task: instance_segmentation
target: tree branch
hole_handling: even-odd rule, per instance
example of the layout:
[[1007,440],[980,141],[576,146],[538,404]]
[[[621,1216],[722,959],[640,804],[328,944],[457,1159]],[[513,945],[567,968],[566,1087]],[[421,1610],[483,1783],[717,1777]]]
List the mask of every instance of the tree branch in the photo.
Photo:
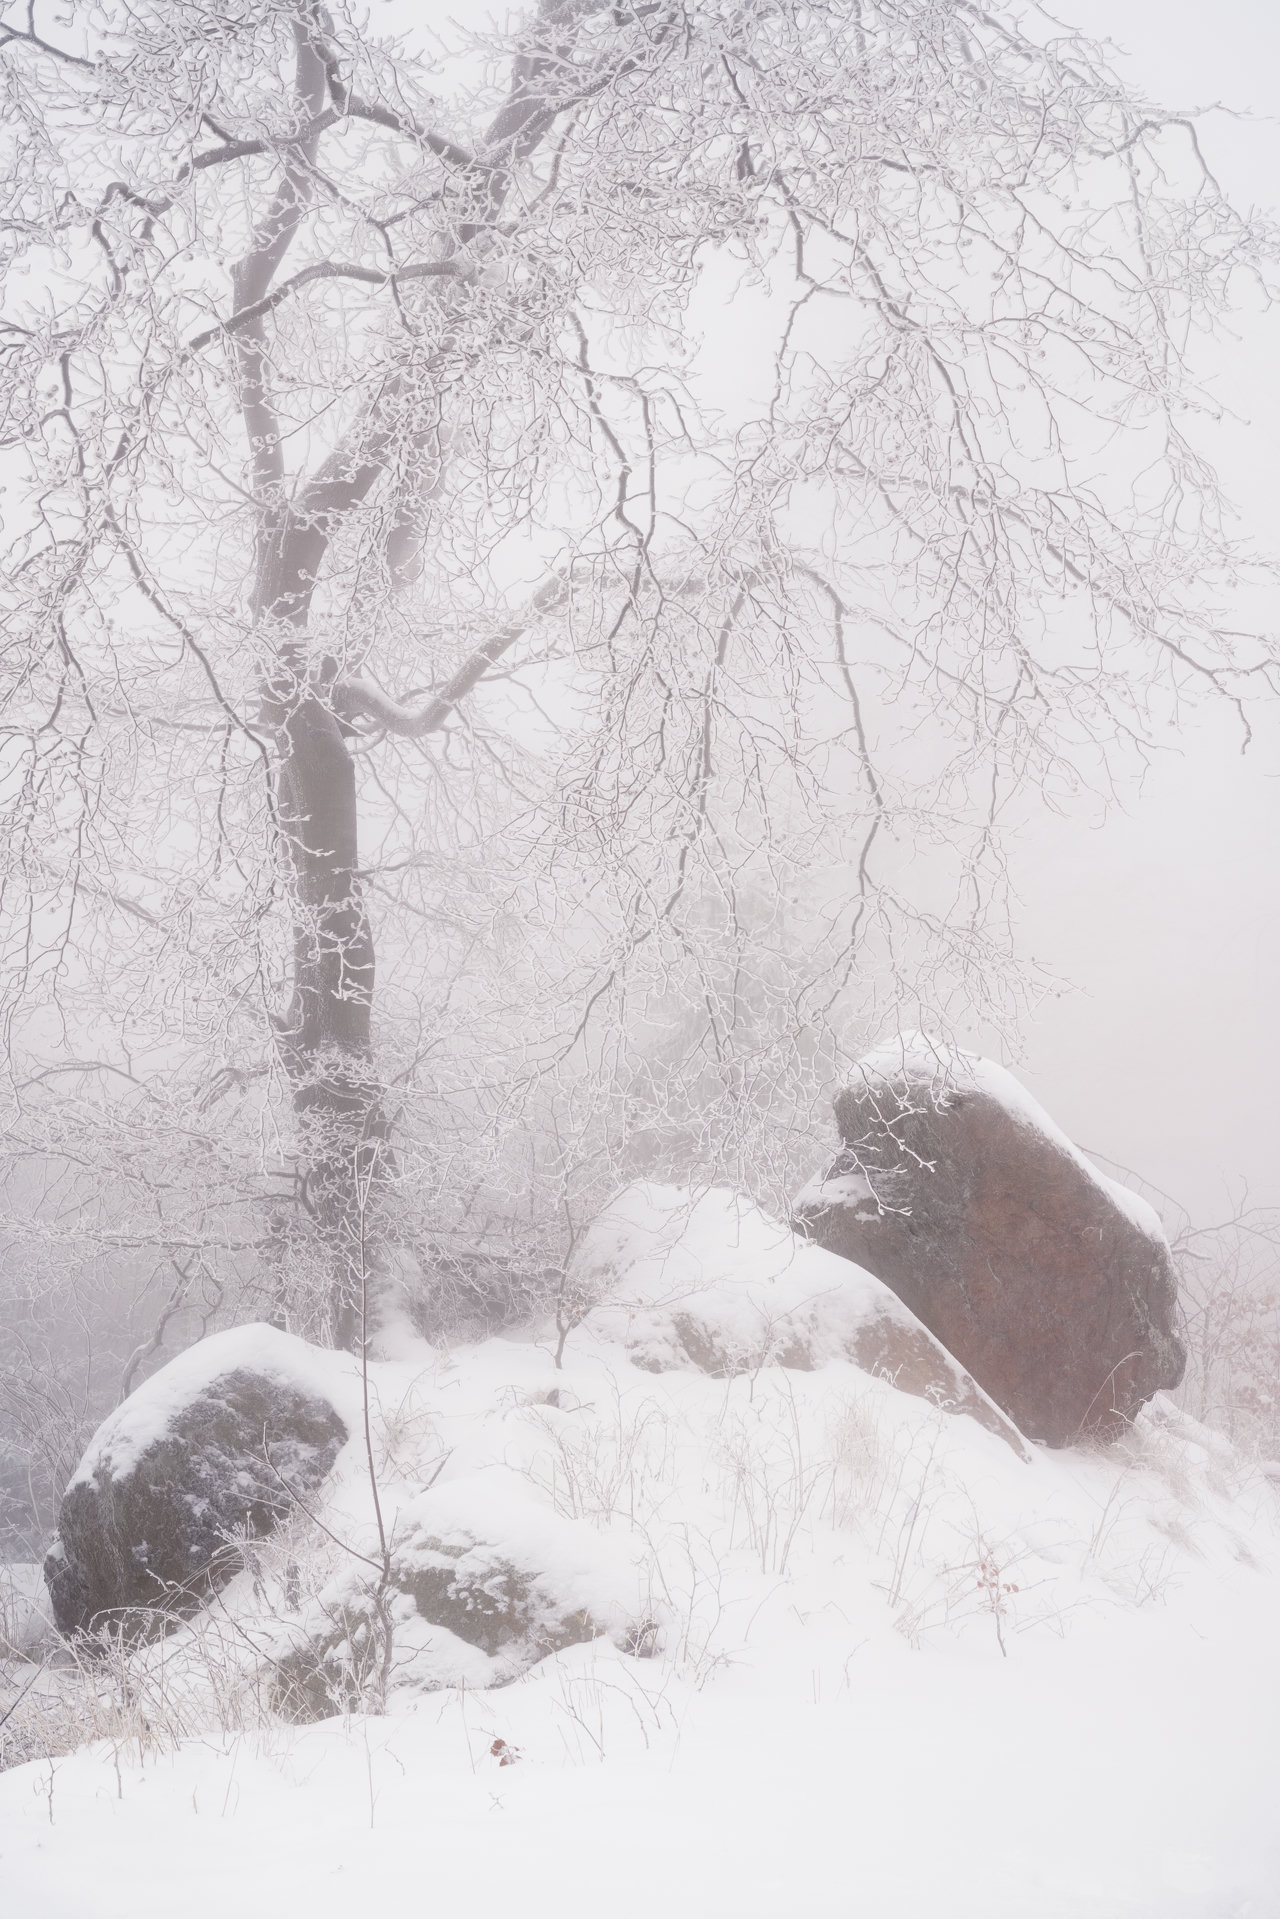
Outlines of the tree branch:
[[[268,210],[254,228],[248,251],[232,271],[233,302],[237,311],[260,306],[300,226],[311,197],[312,183],[309,167],[315,158],[319,135],[312,131],[299,141],[298,156],[287,159],[284,176]],[[280,496],[284,483],[284,466],[277,415],[269,389],[266,340],[259,311],[238,330],[235,353],[239,376],[239,402],[251,453],[255,493],[265,502]],[[300,22],[295,27],[296,53],[295,95],[306,126],[312,129],[323,111],[327,93],[326,66],[313,37]]]
[[49,43],[36,34],[33,27],[25,31],[0,22],[0,32],[5,36],[0,42],[0,48],[14,41],[28,44],[55,59],[89,72],[94,71],[94,62]]
[[336,278],[350,279],[380,288],[403,281],[429,277],[472,277],[465,263],[447,261],[417,262],[393,270],[383,271],[343,262],[320,262],[303,269],[259,300],[239,310],[193,337],[188,343],[188,351],[200,351],[215,339],[237,331],[274,310],[292,294],[308,284]]
[[[490,171],[492,164],[473,155],[445,137],[418,126],[406,116],[384,106],[351,96],[342,109],[333,106],[316,115],[292,135],[236,139],[222,134],[222,145],[198,153],[181,171],[175,184],[181,187],[192,174],[233,160],[311,147],[322,134],[349,118],[364,121],[397,133],[423,147],[454,168]],[[165,210],[172,200],[156,204],[158,212]]]
[[460,170],[474,169],[491,172],[492,163],[472,154],[444,137],[420,127],[406,116],[386,107],[351,96],[346,103],[346,112],[349,117],[366,121],[399,133],[426,148],[447,164]]
[[340,719],[349,722],[359,717],[372,718],[380,729],[404,738],[422,738],[440,729],[465,697],[506,652],[521,638],[533,621],[561,602],[567,591],[567,581],[557,574],[538,591],[524,617],[492,636],[477,649],[426,706],[416,711],[397,704],[369,681],[358,677],[334,682],[331,702]]

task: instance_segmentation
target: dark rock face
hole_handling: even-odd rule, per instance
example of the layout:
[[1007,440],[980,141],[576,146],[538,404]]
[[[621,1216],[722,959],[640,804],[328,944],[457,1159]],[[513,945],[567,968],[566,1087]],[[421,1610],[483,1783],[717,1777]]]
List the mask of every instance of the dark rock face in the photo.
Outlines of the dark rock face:
[[427,1536],[415,1542],[413,1554],[397,1568],[400,1584],[411,1596],[422,1619],[442,1627],[491,1656],[523,1642],[533,1646],[539,1655],[596,1638],[601,1631],[584,1611],[557,1609],[533,1577],[505,1561],[500,1554]]
[[820,1244],[868,1269],[890,1287],[1028,1436],[1055,1447],[1087,1437],[1114,1438],[1154,1393],[1179,1383],[1186,1353],[1175,1333],[1176,1285],[1169,1251],[1154,1215],[1102,1178],[1002,1070],[960,1054],[940,1073],[938,1054],[874,1054],[835,1099],[842,1150],[828,1172],[805,1189],[795,1205],[795,1224]]
[[328,1401],[275,1374],[240,1365],[212,1379],[164,1420],[161,1431],[140,1448],[120,1443],[128,1428],[118,1413],[99,1431],[61,1504],[56,1541],[45,1562],[45,1574],[57,1626],[67,1636],[113,1622],[134,1631],[192,1612],[240,1569],[234,1536],[262,1537],[273,1530],[293,1504],[284,1484],[304,1500],[324,1480],[348,1434],[345,1424]]

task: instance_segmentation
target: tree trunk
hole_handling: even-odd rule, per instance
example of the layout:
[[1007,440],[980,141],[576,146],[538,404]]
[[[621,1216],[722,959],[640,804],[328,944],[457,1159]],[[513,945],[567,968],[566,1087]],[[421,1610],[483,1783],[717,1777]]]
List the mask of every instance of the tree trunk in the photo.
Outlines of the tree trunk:
[[307,1171],[304,1190],[326,1247],[328,1310],[334,1342],[355,1350],[369,1338],[376,1255],[376,1205],[389,1131],[371,1055],[371,1017],[375,970],[372,932],[357,873],[355,769],[334,717],[312,693],[297,701],[280,728],[279,815],[293,881],[293,984],[289,1004],[276,1033],[291,1082]]
[[256,595],[260,617],[280,632],[275,679],[265,690],[264,717],[274,734],[278,756],[277,809],[289,880],[293,926],[292,988],[288,1006],[276,1024],[277,1043],[290,1079],[305,1171],[303,1192],[324,1249],[324,1289],[334,1343],[357,1351],[371,1337],[384,1262],[378,1255],[378,1195],[388,1163],[389,1126],[373,1062],[371,1023],[375,975],[373,936],[359,878],[356,779],[343,725],[332,709],[307,657],[305,635],[314,580],[330,534],[318,494],[340,492],[331,509],[348,511],[367,491],[379,469],[372,463],[339,489],[323,474],[301,505],[262,528]]

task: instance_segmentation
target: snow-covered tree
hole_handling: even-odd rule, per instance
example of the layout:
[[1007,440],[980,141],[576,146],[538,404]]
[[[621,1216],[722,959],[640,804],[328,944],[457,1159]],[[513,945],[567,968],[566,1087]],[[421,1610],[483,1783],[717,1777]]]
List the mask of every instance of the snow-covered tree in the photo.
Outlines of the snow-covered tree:
[[856,1019],[942,1017],[957,1000],[998,1012],[1003,986],[1001,816],[1028,782],[1060,803],[1170,701],[1201,685],[1240,700],[1273,671],[1266,645],[1226,631],[1217,599],[1234,563],[1213,475],[1196,448],[1188,344],[1271,243],[1225,203],[1189,125],[1126,93],[1096,48],[1031,8],[942,0],[541,0],[488,38],[387,39],[357,9],[298,0],[109,0],[79,9],[21,2],[0,10],[3,111],[3,940],[15,1166],[31,1223],[23,1245],[143,1263],[160,1309],[214,1311],[232,1275],[273,1273],[296,1314],[307,1286],[338,1340],[362,1337],[370,1276],[452,1262],[501,1226],[530,1269],[555,1258],[634,1143],[676,1134],[699,1172],[731,1163],[765,1190],[804,1127],[815,1061],[833,1058]]

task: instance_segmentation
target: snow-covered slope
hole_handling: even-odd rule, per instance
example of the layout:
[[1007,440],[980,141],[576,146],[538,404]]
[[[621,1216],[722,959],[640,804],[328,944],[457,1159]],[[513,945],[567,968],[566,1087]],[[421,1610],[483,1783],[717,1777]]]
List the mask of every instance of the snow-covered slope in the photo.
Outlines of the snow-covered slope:
[[831,1356],[804,1371],[763,1362],[731,1376],[646,1370],[626,1344],[630,1310],[656,1310],[653,1236],[632,1219],[609,1304],[569,1333],[558,1369],[555,1331],[447,1351],[411,1345],[370,1372],[375,1480],[391,1552],[422,1567],[474,1551],[531,1579],[541,1619],[590,1621],[536,1663],[486,1652],[443,1627],[399,1618],[388,1669],[389,1710],[287,1725],[270,1709],[269,1662],[314,1634],[316,1615],[348,1621],[378,1583],[380,1552],[369,1465],[357,1444],[345,1449],[322,1504],[261,1546],[210,1613],[135,1659],[130,1704],[66,1682],[60,1708],[107,1737],[0,1775],[0,1879],[6,1912],[60,1919],[298,1913],[319,1919],[366,1910],[524,1914],[841,1919],[1267,1919],[1280,1912],[1280,1748],[1273,1731],[1280,1680],[1280,1507],[1266,1478],[1159,1398],[1121,1445],[1019,1456],[997,1434]]

